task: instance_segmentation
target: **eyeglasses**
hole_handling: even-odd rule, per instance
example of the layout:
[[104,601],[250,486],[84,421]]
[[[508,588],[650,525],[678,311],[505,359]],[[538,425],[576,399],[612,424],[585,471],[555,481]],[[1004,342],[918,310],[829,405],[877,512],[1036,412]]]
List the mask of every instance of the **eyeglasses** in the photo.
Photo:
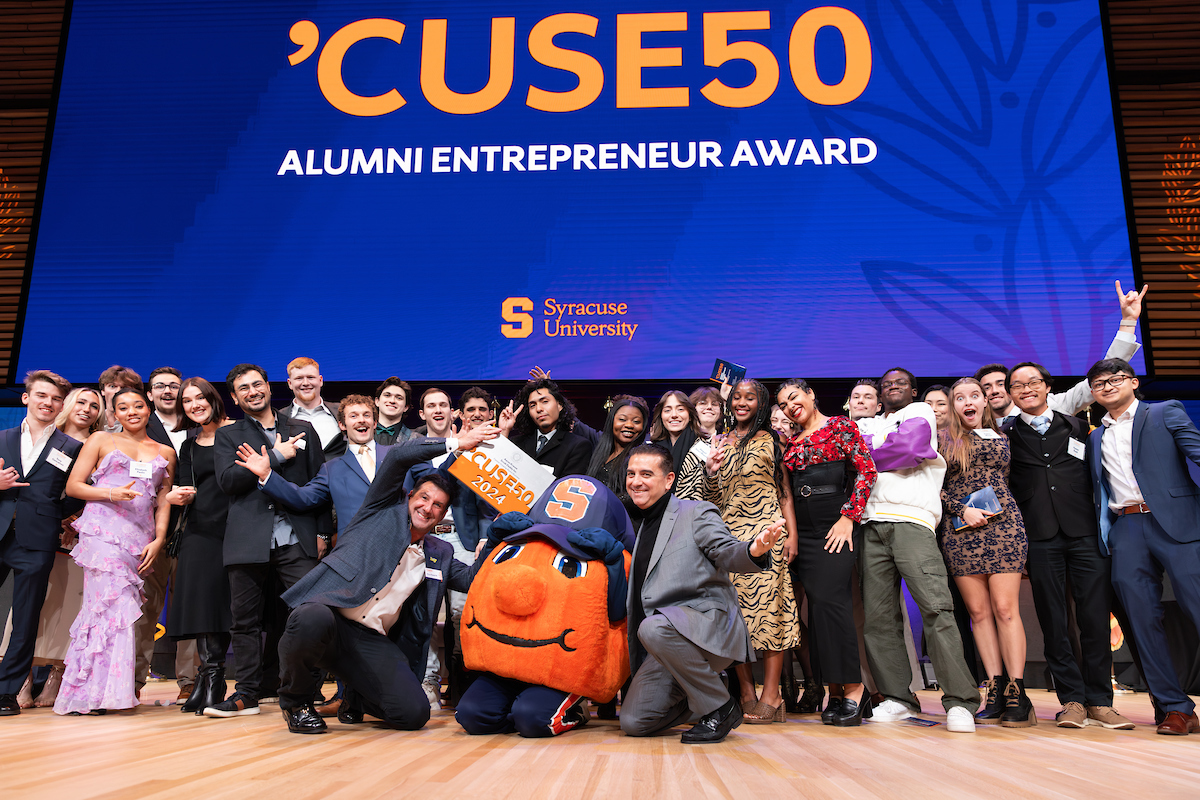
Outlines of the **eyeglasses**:
[[1024,383],[1010,383],[1010,392],[1016,393],[1022,391],[1026,388],[1037,390],[1042,388],[1047,384],[1042,378],[1036,378]]
[[1117,374],[1105,379],[1101,378],[1094,381],[1089,386],[1094,393],[1100,391],[1106,386],[1116,389],[1125,383],[1131,376],[1123,374]]
[[180,383],[166,383],[156,382],[151,385],[151,389],[157,391],[169,390],[178,391],[181,385]]

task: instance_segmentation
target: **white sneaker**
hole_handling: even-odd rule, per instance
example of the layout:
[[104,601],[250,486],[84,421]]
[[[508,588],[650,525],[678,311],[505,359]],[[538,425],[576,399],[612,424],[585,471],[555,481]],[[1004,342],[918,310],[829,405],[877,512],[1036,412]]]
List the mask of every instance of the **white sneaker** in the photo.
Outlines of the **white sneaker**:
[[971,733],[975,732],[975,721],[973,716],[965,707],[952,707],[947,711],[946,720],[947,731],[959,733]]
[[874,707],[870,719],[874,722],[894,722],[912,717],[911,711],[904,705],[894,700],[888,699],[882,703]]

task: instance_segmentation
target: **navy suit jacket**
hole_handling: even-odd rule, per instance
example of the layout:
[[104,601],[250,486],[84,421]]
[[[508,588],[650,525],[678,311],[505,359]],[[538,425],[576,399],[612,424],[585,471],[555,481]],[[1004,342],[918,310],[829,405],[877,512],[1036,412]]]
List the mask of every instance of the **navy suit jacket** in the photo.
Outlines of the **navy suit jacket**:
[[[13,487],[0,493],[0,537],[15,520],[16,541],[27,550],[54,551],[60,545],[62,529],[60,521],[83,509],[84,501],[62,496],[68,476],[82,447],[82,443],[64,434],[56,428],[51,433],[41,453],[28,473],[21,475],[19,482],[30,483],[28,487]],[[17,426],[0,432],[0,455],[6,468],[15,467],[18,472],[23,474],[21,452],[21,427]],[[52,449],[58,449],[71,459],[67,469],[63,470],[46,461]]]
[[[389,581],[404,551],[411,542],[406,497],[403,488],[405,476],[413,465],[445,453],[445,439],[425,439],[393,447],[380,465],[362,506],[331,552],[281,597],[293,609],[304,603],[318,603],[337,608],[353,608],[365,602]],[[388,635],[404,652],[415,675],[423,677],[437,611],[447,588],[466,592],[470,586],[471,567],[455,560],[451,544],[427,536],[424,540],[427,578],[415,590]]]
[[[342,456],[324,463],[315,477],[305,485],[299,486],[274,473],[261,488],[264,493],[294,511],[305,513],[322,509],[332,502],[337,518],[337,530],[340,535],[350,523],[365,499],[371,483],[354,453],[347,450]],[[392,447],[376,444],[377,465],[382,464]]]
[[[1189,462],[1200,465],[1200,433],[1187,415],[1181,403],[1172,400],[1160,403],[1139,402],[1134,417],[1132,436],[1133,471],[1144,499],[1155,519],[1172,539],[1182,543],[1200,541],[1200,489],[1189,474]],[[1110,492],[1102,464],[1102,440],[1106,430],[1103,425],[1091,433],[1088,444],[1088,461],[1094,488],[1095,509],[1100,528],[1101,550],[1108,555],[1108,536],[1117,515],[1108,508]]]

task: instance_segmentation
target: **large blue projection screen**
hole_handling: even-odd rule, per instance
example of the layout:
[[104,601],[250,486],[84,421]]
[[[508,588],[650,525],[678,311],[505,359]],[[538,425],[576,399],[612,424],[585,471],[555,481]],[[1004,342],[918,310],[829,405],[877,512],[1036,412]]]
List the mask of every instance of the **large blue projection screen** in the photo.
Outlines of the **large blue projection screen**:
[[316,357],[327,380],[372,379],[395,373],[414,379],[520,378],[534,362],[572,379],[704,377],[716,356],[746,365],[752,375],[858,376],[901,363],[920,375],[968,374],[987,361],[1037,360],[1059,374],[1080,374],[1102,354],[1119,321],[1113,281],[1133,282],[1098,3],[847,1],[842,8],[801,3],[510,0],[506,2],[108,2],[75,0],[20,355],[20,368],[46,367],[88,381],[114,361],[145,368],[169,362],[187,373],[220,378],[235,362],[257,361],[277,375],[296,354]]

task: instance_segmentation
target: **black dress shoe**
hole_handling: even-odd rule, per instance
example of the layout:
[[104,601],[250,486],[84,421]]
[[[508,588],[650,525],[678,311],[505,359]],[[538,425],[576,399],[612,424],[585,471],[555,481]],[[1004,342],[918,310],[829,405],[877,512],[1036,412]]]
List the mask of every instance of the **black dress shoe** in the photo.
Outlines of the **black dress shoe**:
[[865,689],[861,699],[857,702],[849,698],[842,698],[838,712],[833,716],[829,724],[839,727],[845,727],[860,726],[864,716],[871,718],[871,701],[868,693]]
[[832,724],[834,717],[840,714],[843,698],[839,697],[830,697],[825,709],[821,713],[821,720],[823,724]]
[[742,723],[743,717],[739,702],[731,697],[726,703],[716,710],[703,716],[694,727],[683,733],[681,739],[682,743],[713,743],[722,741],[731,730]]
[[337,714],[338,721],[343,724],[358,724],[363,722],[364,714],[361,704],[353,693],[347,688],[345,688]]
[[327,732],[327,725],[316,711],[314,705],[310,702],[292,709],[281,709],[286,721],[290,732],[300,734],[315,734]]
[[15,694],[2,694],[0,697],[0,716],[9,716],[21,714],[21,709]]

